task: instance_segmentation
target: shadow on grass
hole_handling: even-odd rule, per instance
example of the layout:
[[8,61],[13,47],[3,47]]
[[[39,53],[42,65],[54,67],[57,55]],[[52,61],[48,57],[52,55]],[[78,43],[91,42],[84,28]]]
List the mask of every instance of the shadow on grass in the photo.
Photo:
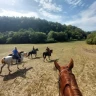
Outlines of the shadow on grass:
[[59,59],[56,59],[48,61],[50,63],[56,61],[60,60]]
[[26,72],[34,67],[31,67],[29,68],[26,69],[26,68],[18,70],[15,72],[11,74],[5,75],[0,75],[1,77],[5,77],[3,79],[3,81],[7,81],[15,78],[18,77],[26,78]]
[[27,61],[24,61],[22,62],[10,64],[13,65],[21,65],[27,63]]
[[37,57],[31,58],[31,57],[27,59],[39,59],[43,57]]
[[39,59],[43,57],[37,57],[35,58],[31,58],[34,59]]

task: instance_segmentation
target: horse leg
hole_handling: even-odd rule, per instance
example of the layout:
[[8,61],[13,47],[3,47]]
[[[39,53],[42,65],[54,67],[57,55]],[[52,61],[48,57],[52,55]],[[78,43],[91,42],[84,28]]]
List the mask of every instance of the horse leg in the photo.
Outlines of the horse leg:
[[12,72],[9,67],[10,67],[9,63],[8,65],[9,75],[10,73],[11,72]]
[[37,55],[38,54],[35,54],[35,59]]
[[24,69],[24,62],[22,66]]
[[18,59],[16,59],[16,65],[18,63]]
[[48,56],[48,57],[50,61],[50,56]]
[[45,63],[45,57],[42,58],[44,58],[43,60]]
[[32,55],[31,53],[31,58],[33,58]]
[[[47,59],[46,57],[46,61],[49,61]],[[48,56],[48,58],[49,58],[49,57]]]
[[18,64],[17,65],[17,69],[19,69]]
[[48,61],[46,57],[46,56],[45,54],[44,61],[46,58],[46,61]]
[[2,72],[2,68],[7,64],[4,64],[1,68],[0,75]]

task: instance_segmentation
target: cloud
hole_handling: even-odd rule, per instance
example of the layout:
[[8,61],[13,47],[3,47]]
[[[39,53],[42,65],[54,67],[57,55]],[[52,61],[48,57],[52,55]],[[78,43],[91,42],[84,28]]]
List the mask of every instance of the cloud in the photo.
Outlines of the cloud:
[[16,1],[17,0],[8,0],[5,2],[4,0],[0,0],[0,5],[15,5]]
[[1,13],[0,11],[0,16],[6,16],[13,17],[11,16],[18,17],[22,17],[20,16],[29,17],[34,17],[38,18],[39,17],[37,13],[33,12],[31,12],[23,13],[10,10],[8,10],[0,9]]
[[41,17],[44,16],[42,17],[48,20],[56,22],[60,22],[61,20],[61,16],[60,15],[56,15],[46,11],[42,9],[40,9]]
[[62,11],[61,5],[57,5],[56,3],[52,3],[52,0],[33,0],[37,2],[38,2],[40,7],[48,11],[58,12]]
[[82,5],[82,0],[65,0],[65,2],[69,4],[74,6],[78,6]]
[[80,27],[78,28],[82,28],[82,29],[87,31],[96,30],[96,6],[95,8],[96,4],[96,0],[92,5],[90,5],[88,9],[83,11],[76,16],[73,16],[73,20],[72,20],[68,22],[66,22],[67,25],[71,24],[72,25]]

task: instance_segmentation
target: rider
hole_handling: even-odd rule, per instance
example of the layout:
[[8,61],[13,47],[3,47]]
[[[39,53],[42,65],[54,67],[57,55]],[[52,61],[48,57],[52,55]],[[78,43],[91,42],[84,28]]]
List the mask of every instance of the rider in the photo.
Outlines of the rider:
[[48,46],[46,49],[46,52],[48,52],[50,56],[50,51],[49,47]]
[[35,50],[34,45],[32,51],[35,52]]
[[13,52],[13,56],[15,56],[18,60],[19,63],[20,61],[20,57],[16,46],[15,49],[11,52]]

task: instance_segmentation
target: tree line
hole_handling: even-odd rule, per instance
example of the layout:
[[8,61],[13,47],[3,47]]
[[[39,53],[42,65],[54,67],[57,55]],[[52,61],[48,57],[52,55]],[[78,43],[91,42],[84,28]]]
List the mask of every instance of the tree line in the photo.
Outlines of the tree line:
[[30,17],[31,18],[25,17],[8,17],[2,16],[4,17],[0,17],[0,44],[19,43],[46,43],[57,42],[61,42],[75,40],[79,40],[86,39],[87,35],[87,33],[81,29],[76,27],[77,26],[68,25],[68,26],[64,24],[64,25],[61,24],[57,22],[50,22],[46,20],[43,20],[38,18]]

